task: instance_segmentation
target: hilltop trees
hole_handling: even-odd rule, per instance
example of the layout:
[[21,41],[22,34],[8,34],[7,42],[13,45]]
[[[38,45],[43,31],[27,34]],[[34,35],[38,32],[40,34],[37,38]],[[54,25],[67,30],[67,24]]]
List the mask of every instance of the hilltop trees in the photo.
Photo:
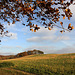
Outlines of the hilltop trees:
[[[61,32],[60,30],[61,34],[63,32],[65,32],[65,30],[70,31],[75,28],[71,25],[71,23],[68,24],[67,28],[64,27],[64,23],[60,21],[61,16],[62,17],[64,21],[66,17],[67,18],[69,19],[67,20],[70,20],[72,16],[72,13],[69,7],[72,3],[73,6],[75,4],[73,0],[0,0],[0,20],[4,20],[3,21],[8,23],[9,26],[11,24],[9,23],[15,24],[15,22],[20,22],[20,20],[24,26],[25,26],[29,26],[31,31],[34,31],[35,32],[40,29],[40,26],[36,24],[33,23],[33,20],[38,22],[43,26],[46,28],[48,28],[50,31],[54,26],[58,26],[56,27],[61,28]],[[10,31],[6,30],[5,29],[5,25],[2,23],[0,23],[0,36],[5,36],[3,35],[7,36],[7,33]],[[26,25],[25,22],[23,22],[22,22],[22,18],[25,18],[25,21],[26,21],[29,23]],[[58,22],[61,24],[59,25],[55,24]],[[62,12],[62,13],[59,12],[63,11]]]
[[21,52],[23,53],[19,53],[14,57],[21,57],[29,55],[26,53],[28,52]]
[[33,49],[35,50],[29,50],[26,52],[27,51],[19,53],[15,55],[8,55],[6,56],[0,55],[0,60],[9,59],[17,58],[30,55],[39,54],[44,54],[44,52],[39,50]]

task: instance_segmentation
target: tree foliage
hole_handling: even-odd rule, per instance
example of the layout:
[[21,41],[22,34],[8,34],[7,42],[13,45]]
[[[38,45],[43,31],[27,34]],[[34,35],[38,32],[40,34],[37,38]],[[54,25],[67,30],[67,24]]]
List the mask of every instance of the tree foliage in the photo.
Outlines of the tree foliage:
[[[63,22],[60,21],[61,16],[63,19],[63,20],[67,18],[69,19],[67,20],[70,20],[72,16],[72,13],[69,7],[72,3],[73,6],[75,4],[73,0],[0,0],[0,20],[4,20],[3,21],[8,23],[9,26],[12,21],[12,24],[15,24],[15,22],[20,21],[18,22],[22,21],[22,18],[26,18],[24,19],[29,23],[26,25],[23,21],[22,23],[24,26],[29,26],[31,31],[34,31],[35,32],[40,29],[40,26],[36,24],[36,26],[33,22],[33,20],[38,22],[43,26],[46,28],[48,28],[50,31],[54,26],[58,26],[56,27],[63,29],[59,32],[63,33],[61,32],[65,32],[65,30],[70,31],[75,28],[73,26],[72,27],[70,22],[67,27],[68,28],[65,28]],[[0,35],[4,35],[7,36],[6,33],[7,35],[8,31],[5,31],[5,25],[2,23],[0,23]],[[59,24],[61,25],[56,25],[57,22],[61,23]]]

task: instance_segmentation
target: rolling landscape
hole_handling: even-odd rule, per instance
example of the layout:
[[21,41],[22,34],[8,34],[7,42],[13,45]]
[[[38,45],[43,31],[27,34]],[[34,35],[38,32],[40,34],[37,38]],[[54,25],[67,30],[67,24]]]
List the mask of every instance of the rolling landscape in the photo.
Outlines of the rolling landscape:
[[30,55],[18,58],[13,59],[1,60],[0,61],[0,75],[75,75],[75,53],[70,53],[72,54],[40,54]]
[[75,0],[0,0],[0,75],[75,75]]

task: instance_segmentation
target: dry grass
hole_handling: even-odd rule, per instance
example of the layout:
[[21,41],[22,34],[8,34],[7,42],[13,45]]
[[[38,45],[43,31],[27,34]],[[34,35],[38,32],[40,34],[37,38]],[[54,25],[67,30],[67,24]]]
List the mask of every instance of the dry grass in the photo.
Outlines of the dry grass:
[[22,60],[30,60],[31,58],[31,60],[44,59],[50,59],[55,58],[61,55],[64,55],[62,54],[43,54],[41,55],[31,55],[18,58],[13,59],[1,60],[4,61],[9,61]]
[[0,61],[1,63],[4,62],[10,62],[14,63],[14,66],[10,66],[9,68],[3,68],[11,71],[12,71],[16,73],[17,71],[18,75],[20,73],[24,74],[25,73],[29,74],[28,73],[31,75],[33,72],[33,74],[42,75],[63,75],[61,74],[66,75],[74,75],[75,73],[75,53],[73,54],[49,54],[35,55],[31,55],[19,58],[14,59],[2,60]]

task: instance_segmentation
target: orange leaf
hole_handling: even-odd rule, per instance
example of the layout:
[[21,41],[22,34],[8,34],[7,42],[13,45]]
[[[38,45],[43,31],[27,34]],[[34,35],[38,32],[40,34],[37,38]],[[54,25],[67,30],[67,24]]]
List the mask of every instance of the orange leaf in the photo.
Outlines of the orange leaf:
[[70,22],[69,27],[71,27],[71,23]]
[[74,29],[73,25],[71,28]]
[[65,9],[65,11],[68,11],[68,9]]
[[35,32],[36,32],[35,28],[34,31]]
[[65,19],[65,16],[63,16],[63,19]]
[[14,20],[12,24],[15,24],[15,22]]
[[33,32],[33,28],[31,31]]
[[63,25],[63,22],[60,22],[61,25]]
[[48,27],[49,30],[52,30],[50,29],[52,28]]
[[59,31],[62,33],[63,33],[63,30]]

